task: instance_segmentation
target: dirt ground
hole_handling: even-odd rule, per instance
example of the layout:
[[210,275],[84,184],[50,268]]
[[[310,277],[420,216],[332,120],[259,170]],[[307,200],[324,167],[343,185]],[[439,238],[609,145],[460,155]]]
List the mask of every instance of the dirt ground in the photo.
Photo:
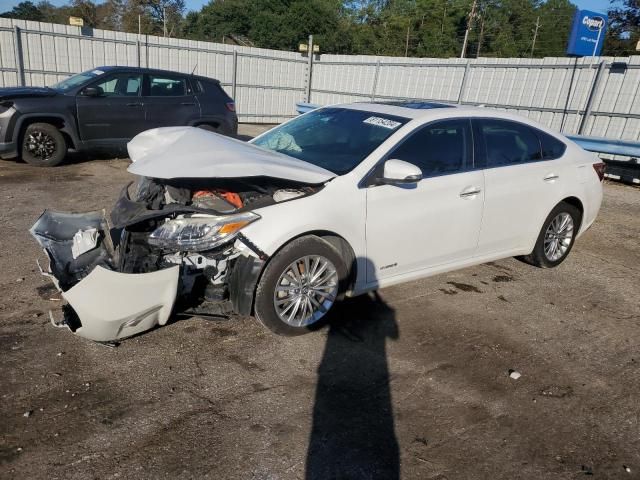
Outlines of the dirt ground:
[[[27,231],[44,208],[77,211],[111,207],[121,187],[133,177],[126,172],[127,159],[87,161],[77,155],[73,163],[54,169],[37,169],[13,162],[0,161],[0,348],[0,477],[4,479],[131,479],[156,478],[237,479],[509,479],[640,478],[640,242],[640,188],[606,183],[604,205],[595,226],[578,241],[568,260],[555,270],[538,270],[512,258],[379,291],[379,298],[367,297],[342,303],[332,327],[298,338],[276,337],[247,317],[215,321],[196,318],[178,321],[110,348],[87,341],[49,323],[48,310],[58,308],[57,293],[37,271],[35,260],[41,253]],[[509,377],[510,368],[523,374],[517,381]]]

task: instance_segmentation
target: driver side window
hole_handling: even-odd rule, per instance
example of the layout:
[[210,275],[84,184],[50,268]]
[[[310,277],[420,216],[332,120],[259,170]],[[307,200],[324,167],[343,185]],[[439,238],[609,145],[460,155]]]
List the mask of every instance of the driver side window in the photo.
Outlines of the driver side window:
[[400,159],[418,166],[422,171],[423,177],[437,176],[460,172],[472,166],[472,138],[470,120],[455,119],[435,122],[422,127],[413,133],[393,151],[386,158]]
[[134,73],[124,73],[111,76],[91,86],[101,88],[104,96],[139,96],[142,82],[142,76]]

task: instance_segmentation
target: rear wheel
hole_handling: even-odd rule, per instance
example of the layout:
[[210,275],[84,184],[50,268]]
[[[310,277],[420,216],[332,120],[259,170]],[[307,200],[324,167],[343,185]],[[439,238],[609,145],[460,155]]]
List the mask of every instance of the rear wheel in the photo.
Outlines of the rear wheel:
[[21,157],[27,163],[34,166],[47,167],[52,167],[60,164],[66,155],[67,149],[65,140],[61,132],[53,125],[46,123],[33,123],[27,127],[24,133],[22,141]]
[[554,208],[545,221],[537,240],[533,252],[522,259],[529,263],[542,268],[551,268],[560,264],[567,257],[573,246],[581,221],[581,212],[574,206],[566,202],[562,202]]
[[331,244],[316,236],[306,236],[292,241],[273,257],[265,269],[256,291],[255,316],[263,324],[276,333],[284,335],[300,335],[316,329],[322,325],[343,287],[348,275],[345,263],[338,252]]

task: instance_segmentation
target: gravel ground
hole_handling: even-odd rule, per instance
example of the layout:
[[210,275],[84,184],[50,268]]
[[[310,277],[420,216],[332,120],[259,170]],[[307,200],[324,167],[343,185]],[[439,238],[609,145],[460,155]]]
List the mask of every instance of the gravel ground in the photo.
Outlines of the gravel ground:
[[[378,295],[341,303],[334,326],[296,339],[273,336],[247,317],[216,321],[195,318],[177,321],[108,349],[50,325],[47,312],[60,304],[57,293],[39,273],[34,261],[41,253],[27,231],[44,208],[78,211],[109,207],[130,177],[125,159],[88,161],[77,154],[72,163],[55,169],[37,169],[13,162],[0,161],[0,272],[0,359],[0,477],[4,479],[47,478],[81,479],[144,478],[277,479],[380,478],[434,479],[599,478],[640,478],[640,304],[637,287],[640,280],[640,189],[607,182],[603,209],[594,226],[578,241],[568,260],[555,270],[540,270],[510,259],[381,290]],[[508,376],[511,368],[522,374],[516,381]],[[258,130],[243,126],[243,134],[251,136]]]

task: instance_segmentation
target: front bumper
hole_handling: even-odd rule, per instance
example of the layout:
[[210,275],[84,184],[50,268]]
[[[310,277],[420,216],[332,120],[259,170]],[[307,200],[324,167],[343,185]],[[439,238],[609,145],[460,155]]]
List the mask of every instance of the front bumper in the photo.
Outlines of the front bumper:
[[16,142],[8,142],[6,143],[0,143],[0,158],[5,159],[15,158],[18,154]]
[[133,274],[126,274],[112,271],[98,266],[86,277],[71,289],[61,294],[78,316],[81,326],[74,330],[76,334],[94,341],[105,342],[117,340],[141,333],[159,325],[164,325],[168,321],[177,295],[179,276],[179,265],[151,273]]

